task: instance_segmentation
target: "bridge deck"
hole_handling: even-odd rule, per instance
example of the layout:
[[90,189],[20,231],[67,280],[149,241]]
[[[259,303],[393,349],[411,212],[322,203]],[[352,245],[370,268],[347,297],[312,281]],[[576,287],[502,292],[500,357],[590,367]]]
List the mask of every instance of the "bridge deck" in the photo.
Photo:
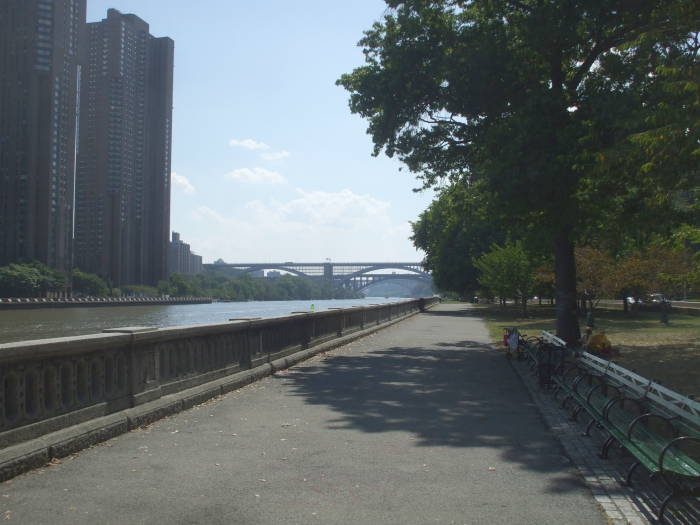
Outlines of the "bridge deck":
[[322,524],[605,523],[592,497],[572,471],[554,436],[546,429],[522,384],[504,358],[489,348],[484,327],[464,306],[445,305],[227,396],[93,448],[51,467],[25,475],[0,485],[0,513],[13,523],[90,523]]

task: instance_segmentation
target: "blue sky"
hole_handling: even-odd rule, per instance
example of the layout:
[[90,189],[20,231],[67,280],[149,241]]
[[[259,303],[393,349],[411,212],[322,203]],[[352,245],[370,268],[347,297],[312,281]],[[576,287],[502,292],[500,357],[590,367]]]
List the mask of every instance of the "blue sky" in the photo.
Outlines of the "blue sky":
[[409,240],[411,222],[427,207],[433,195],[411,192],[418,182],[393,159],[371,156],[372,145],[363,120],[349,112],[347,91],[334,85],[338,77],[363,63],[363,55],[356,43],[386,9],[383,0],[270,0],[263,2],[240,0],[88,0],[88,22],[103,19],[109,6],[139,16],[149,23],[152,35],[172,37],[175,42],[175,87],[172,171],[171,226],[208,263],[220,257],[229,262],[319,261],[329,258],[334,261],[369,260],[373,261],[418,260],[422,257]]

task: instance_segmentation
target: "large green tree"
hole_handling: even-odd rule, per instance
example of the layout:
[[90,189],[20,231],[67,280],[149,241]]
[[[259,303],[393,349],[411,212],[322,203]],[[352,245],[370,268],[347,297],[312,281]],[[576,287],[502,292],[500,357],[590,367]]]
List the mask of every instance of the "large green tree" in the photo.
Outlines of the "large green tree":
[[[700,0],[386,0],[390,8],[361,41],[367,63],[337,81],[350,92],[350,110],[368,119],[376,154],[396,155],[430,187],[448,178],[482,183],[495,203],[512,221],[531,225],[540,240],[549,241],[555,260],[558,334],[570,343],[578,339],[574,245],[579,235],[613,225],[614,216],[630,202],[647,201],[650,207],[661,206],[670,193],[695,185],[699,130],[689,124],[698,120],[697,62]],[[671,103],[673,111],[663,111]]]

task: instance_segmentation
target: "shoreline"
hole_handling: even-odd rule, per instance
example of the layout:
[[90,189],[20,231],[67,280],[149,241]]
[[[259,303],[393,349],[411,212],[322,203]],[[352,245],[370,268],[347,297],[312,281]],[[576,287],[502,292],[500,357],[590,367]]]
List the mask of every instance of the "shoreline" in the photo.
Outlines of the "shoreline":
[[125,306],[136,306],[196,304],[209,304],[213,302],[212,298],[198,297],[153,298],[152,298],[143,297],[139,298],[86,298],[64,299],[27,298],[10,300],[6,299],[0,299],[0,311],[7,310],[32,309],[59,308],[100,307]]

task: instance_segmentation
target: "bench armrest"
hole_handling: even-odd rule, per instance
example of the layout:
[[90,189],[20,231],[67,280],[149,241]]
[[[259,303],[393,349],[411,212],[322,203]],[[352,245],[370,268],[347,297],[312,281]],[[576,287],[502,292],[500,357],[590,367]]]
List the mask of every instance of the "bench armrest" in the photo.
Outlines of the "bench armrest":
[[[666,456],[669,451],[680,443],[685,442],[696,442],[700,447],[700,438],[689,436],[682,436],[674,439],[665,446],[660,455],[659,460],[659,467],[661,474],[667,482],[671,483],[665,475],[664,462]],[[691,478],[700,479],[700,458],[690,457],[691,462],[697,462],[696,465],[688,465],[688,468],[693,468],[696,472],[695,476],[690,470],[686,475]]]
[[674,437],[677,436],[677,432],[675,428],[671,422],[665,417],[655,413],[646,413],[637,417],[631,422],[627,431],[627,437],[629,441],[634,442],[632,438],[632,434],[635,426],[643,421],[650,419],[658,419],[662,421],[670,428],[672,433]]

